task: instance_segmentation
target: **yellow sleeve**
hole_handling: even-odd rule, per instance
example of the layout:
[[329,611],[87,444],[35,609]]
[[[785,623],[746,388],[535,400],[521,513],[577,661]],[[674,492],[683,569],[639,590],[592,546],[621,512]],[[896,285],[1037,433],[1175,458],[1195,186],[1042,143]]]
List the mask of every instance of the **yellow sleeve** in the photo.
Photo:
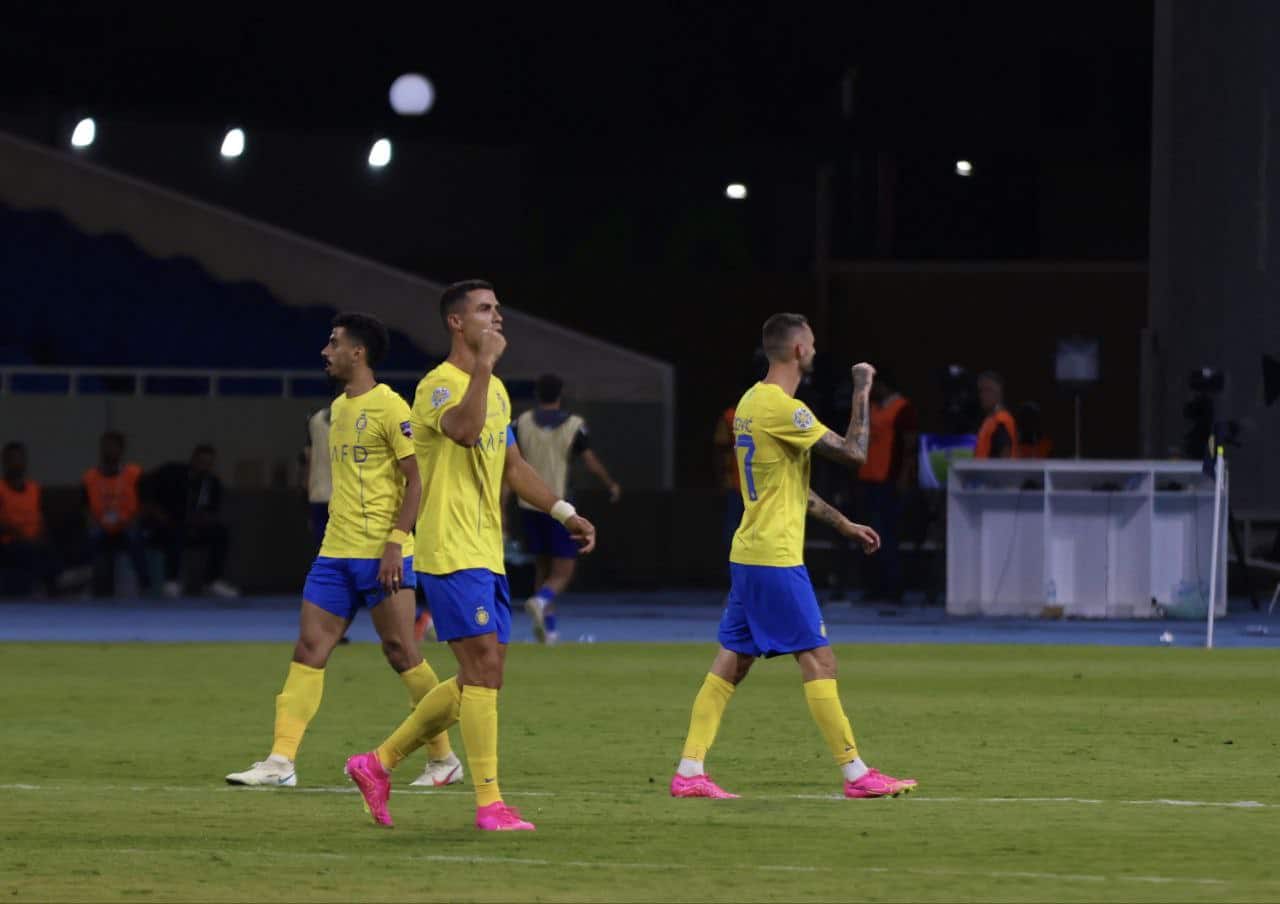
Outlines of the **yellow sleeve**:
[[801,449],[809,449],[829,430],[800,400],[789,398],[770,403],[764,425],[765,431],[771,436],[788,445]]
[[412,416],[409,406],[399,394],[392,391],[389,405],[385,416],[384,433],[397,461],[414,455],[412,423]]
[[412,415],[411,429],[425,429],[441,432],[440,421],[444,413],[461,402],[463,393],[462,388],[454,381],[442,375],[430,374],[420,382],[416,392]]

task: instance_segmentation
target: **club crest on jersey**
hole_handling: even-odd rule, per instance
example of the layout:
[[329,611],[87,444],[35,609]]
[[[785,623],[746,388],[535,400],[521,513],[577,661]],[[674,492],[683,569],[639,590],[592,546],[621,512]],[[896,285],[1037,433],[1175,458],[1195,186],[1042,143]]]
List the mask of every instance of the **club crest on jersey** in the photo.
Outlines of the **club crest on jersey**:
[[483,627],[489,623],[490,619],[490,615],[484,607],[477,607],[474,616],[474,620],[477,625]]
[[796,427],[803,430],[809,429],[813,425],[814,421],[812,413],[805,407],[800,407],[795,412],[793,416],[793,422]]
[[405,437],[409,438],[413,438],[413,434],[410,421],[405,421],[400,423],[400,430]]
[[446,387],[439,387],[432,392],[431,401],[433,408],[439,408],[451,398],[450,390]]
[[366,414],[363,410],[356,420],[354,426],[356,431],[360,432],[365,430],[367,426],[367,418]]

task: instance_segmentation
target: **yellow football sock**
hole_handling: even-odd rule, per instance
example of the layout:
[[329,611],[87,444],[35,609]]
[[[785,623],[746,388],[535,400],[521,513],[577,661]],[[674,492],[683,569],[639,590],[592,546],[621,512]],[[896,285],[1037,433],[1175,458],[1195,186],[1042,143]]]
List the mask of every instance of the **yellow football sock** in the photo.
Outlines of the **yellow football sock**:
[[498,778],[498,734],[497,689],[468,685],[462,689],[460,725],[478,806],[483,807],[501,800]]
[[431,738],[445,731],[458,721],[461,698],[461,691],[455,678],[451,677],[440,683],[422,698],[409,716],[375,751],[384,769],[391,770]]
[[[418,665],[399,674],[408,689],[412,707],[416,707],[423,697],[439,684],[439,679],[428,663],[424,660]],[[434,736],[427,743],[430,760],[445,760],[452,752],[447,730]]]
[[712,673],[708,673],[694,701],[689,730],[682,755],[684,759],[703,761],[716,736],[725,709],[735,689],[735,685]]
[[323,692],[324,670],[313,668],[297,662],[291,662],[285,683],[280,693],[276,698],[276,713],[272,754],[294,760],[306,729],[318,710]]
[[837,764],[842,766],[859,757],[850,723],[840,701],[836,679],[819,679],[804,683],[804,691],[812,716],[817,723],[830,749]]

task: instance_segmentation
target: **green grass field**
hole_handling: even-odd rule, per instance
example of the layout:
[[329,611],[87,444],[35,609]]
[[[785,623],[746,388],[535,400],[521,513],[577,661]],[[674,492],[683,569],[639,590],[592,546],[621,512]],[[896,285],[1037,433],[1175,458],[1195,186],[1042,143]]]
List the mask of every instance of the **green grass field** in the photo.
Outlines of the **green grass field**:
[[[483,834],[473,829],[470,791],[394,793],[395,830],[375,829],[341,775],[345,755],[373,747],[407,711],[405,693],[372,644],[340,648],[329,665],[324,703],[300,753],[298,789],[229,789],[221,777],[264,756],[289,647],[276,644],[170,645],[1,644],[0,897],[6,900],[394,901],[753,901],[863,900],[1280,901],[1280,700],[1275,652],[1012,646],[853,646],[840,648],[842,693],[865,759],[886,771],[920,779],[918,794],[897,800],[841,801],[838,775],[808,714],[793,662],[762,663],[732,701],[709,765],[719,783],[744,796],[738,801],[671,800],[665,791],[686,727],[689,706],[714,649],[709,645],[513,646],[502,700],[501,779],[508,799],[539,824],[537,833]],[[1175,806],[1160,799],[1217,803],[1251,801],[1262,806]],[[396,774],[405,787],[422,765],[416,757]],[[444,675],[448,651],[432,647],[427,653]]]

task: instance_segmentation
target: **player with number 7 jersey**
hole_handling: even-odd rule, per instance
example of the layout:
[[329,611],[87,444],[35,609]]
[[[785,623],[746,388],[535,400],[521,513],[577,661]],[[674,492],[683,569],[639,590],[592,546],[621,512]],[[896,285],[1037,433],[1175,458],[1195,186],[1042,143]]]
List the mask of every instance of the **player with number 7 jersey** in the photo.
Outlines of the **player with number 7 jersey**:
[[733,798],[705,774],[703,764],[730,698],[757,658],[794,655],[800,667],[808,706],[843,775],[846,798],[897,796],[917,786],[913,779],[894,779],[864,765],[836,688],[836,662],[803,557],[806,514],[819,518],[872,554],[879,547],[879,538],[870,527],[854,524],[809,489],[811,449],[847,467],[865,462],[869,433],[868,402],[874,370],[868,363],[853,366],[854,390],[849,428],[843,438],[826,428],[794,394],[804,374],[811,372],[816,349],[813,333],[804,317],[794,314],[776,314],[763,325],[763,344],[771,366],[764,379],[747,390],[736,407],[733,428],[745,509],[730,552],[731,588],[719,630],[720,650],[694,702],[686,744],[670,789],[673,797]]

